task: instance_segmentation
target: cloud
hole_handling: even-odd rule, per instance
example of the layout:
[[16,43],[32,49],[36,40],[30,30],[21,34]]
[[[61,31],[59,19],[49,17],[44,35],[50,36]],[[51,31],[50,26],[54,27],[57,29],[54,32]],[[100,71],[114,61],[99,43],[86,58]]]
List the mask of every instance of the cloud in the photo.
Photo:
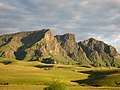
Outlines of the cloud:
[[14,29],[12,28],[7,28],[5,29],[1,29],[0,32],[1,32],[0,35],[7,34],[11,34],[9,33],[13,34],[11,33],[21,32],[15,28]]
[[120,52],[120,46],[119,48],[120,42],[120,36],[119,38],[120,30],[120,9],[119,11],[120,5],[120,0],[49,0],[51,1],[45,0],[0,0],[0,34],[7,33],[22,31],[33,30],[46,28],[50,28],[53,29],[53,33],[54,35],[59,34],[63,34],[69,32],[73,33],[76,35],[77,41],[83,40],[92,37],[99,39],[109,44],[110,44],[114,45]]

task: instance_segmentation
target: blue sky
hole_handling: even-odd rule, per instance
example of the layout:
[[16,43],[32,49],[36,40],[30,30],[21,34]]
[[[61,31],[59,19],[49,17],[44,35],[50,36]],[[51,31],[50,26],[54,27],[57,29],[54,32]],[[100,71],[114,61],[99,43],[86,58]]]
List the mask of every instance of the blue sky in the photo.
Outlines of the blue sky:
[[0,0],[0,34],[4,34],[9,33],[24,31],[36,30],[41,29],[48,28],[52,29],[52,31],[54,35],[59,34],[70,33],[74,33],[76,36],[77,41],[79,41],[90,38],[91,37],[101,40],[108,44],[110,44],[116,47],[119,52],[120,52],[120,0]]

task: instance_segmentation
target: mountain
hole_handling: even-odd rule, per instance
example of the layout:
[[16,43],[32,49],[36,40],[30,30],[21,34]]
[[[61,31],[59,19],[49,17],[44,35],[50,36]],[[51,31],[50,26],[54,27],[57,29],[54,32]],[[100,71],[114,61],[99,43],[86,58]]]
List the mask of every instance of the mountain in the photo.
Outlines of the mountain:
[[78,46],[81,46],[83,50],[86,54],[89,60],[92,62],[93,66],[119,66],[120,64],[120,60],[119,56],[120,56],[119,54],[113,46],[105,44],[104,42],[96,40],[97,39],[91,38],[87,40],[85,40],[82,42],[77,43],[80,45]]
[[37,60],[41,60],[43,58],[52,58],[56,59],[60,61],[59,59],[65,60],[63,61],[65,62],[69,60],[71,61],[72,59],[68,57],[65,51],[60,45],[55,37],[54,37],[49,29],[43,29],[45,30],[41,30],[29,32],[22,32],[14,34],[0,36],[0,57],[7,58],[11,58],[11,59],[13,58],[19,60],[31,60],[29,61]]
[[74,34],[66,33],[68,34],[61,35],[57,35],[55,36],[62,47],[66,52],[68,56],[74,60],[75,61],[80,63],[81,64],[90,64],[91,62],[87,57],[85,52],[83,50],[78,44],[75,39],[75,35]]
[[33,31],[25,32],[21,32],[13,34],[1,35],[0,38],[0,57],[5,58],[21,60],[32,61],[40,61],[42,62],[54,60],[56,62],[54,63],[69,64],[75,64],[75,63],[79,64],[84,65],[101,66],[120,66],[120,55],[113,46],[105,44],[104,42],[96,40],[97,39],[91,38],[82,42],[76,42],[74,34],[68,33],[63,35],[59,35],[53,36],[50,29],[44,29],[42,30]]

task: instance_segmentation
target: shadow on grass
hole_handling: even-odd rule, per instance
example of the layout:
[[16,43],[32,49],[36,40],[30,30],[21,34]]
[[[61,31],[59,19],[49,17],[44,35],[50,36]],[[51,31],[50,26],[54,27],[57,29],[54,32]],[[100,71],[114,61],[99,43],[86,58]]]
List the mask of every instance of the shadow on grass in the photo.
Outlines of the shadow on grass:
[[3,63],[5,65],[11,64],[13,62],[11,61],[4,61],[0,62],[1,63]]
[[75,80],[71,82],[75,82],[83,86],[90,85],[90,86],[94,86],[98,87],[103,86],[102,83],[103,82],[99,83],[99,80],[104,80],[104,79],[106,76],[107,75],[118,73],[118,71],[116,70],[100,71],[94,71],[90,70],[92,71],[81,71],[80,73],[90,74],[87,79],[79,80]]
[[41,68],[53,68],[55,66],[51,65],[37,65],[34,67]]

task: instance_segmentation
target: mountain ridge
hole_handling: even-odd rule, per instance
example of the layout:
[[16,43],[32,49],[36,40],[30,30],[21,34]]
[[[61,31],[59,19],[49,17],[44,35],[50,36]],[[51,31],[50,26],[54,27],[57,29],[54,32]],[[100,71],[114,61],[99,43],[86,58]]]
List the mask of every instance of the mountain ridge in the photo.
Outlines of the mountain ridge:
[[98,67],[101,66],[120,66],[120,55],[114,47],[105,43],[102,41],[97,40],[93,38],[88,39],[83,41],[77,42],[76,41],[75,35],[70,33],[65,33],[67,34],[53,36],[53,35],[50,29],[44,29],[40,30],[25,32],[21,32],[12,34],[2,35],[0,37],[0,57],[4,58],[8,58],[20,60],[34,61],[35,60],[41,61],[45,59],[46,58],[50,58],[54,60],[58,63],[65,64],[69,63],[70,64],[74,64],[76,63],[82,65],[90,65]]

